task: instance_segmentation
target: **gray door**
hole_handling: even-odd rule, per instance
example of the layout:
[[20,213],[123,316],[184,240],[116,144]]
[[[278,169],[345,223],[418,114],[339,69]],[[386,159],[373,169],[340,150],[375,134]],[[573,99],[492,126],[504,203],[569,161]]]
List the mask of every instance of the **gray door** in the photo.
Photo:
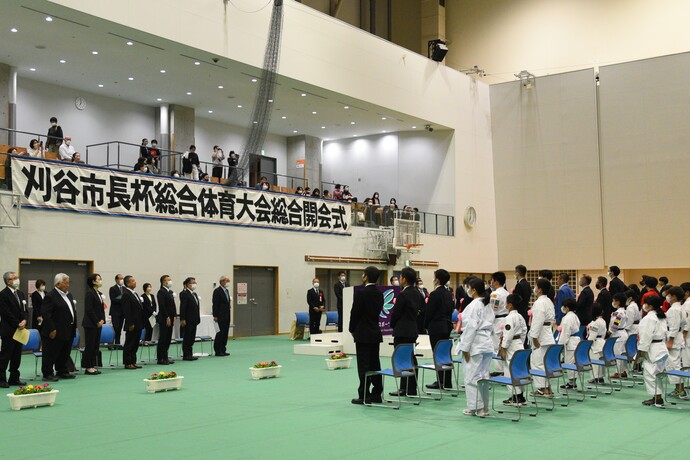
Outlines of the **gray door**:
[[[19,274],[21,282],[20,289],[26,293],[29,298],[29,293],[35,290],[34,282],[39,279],[46,281],[46,293],[54,288],[53,282],[55,276],[59,273],[66,273],[70,278],[70,290],[76,303],[77,319],[79,327],[80,341],[83,345],[83,330],[81,330],[81,321],[83,317],[83,313],[85,294],[87,289],[86,280],[91,271],[91,262],[42,260],[22,259],[20,262],[20,270]],[[29,314],[30,319],[32,314],[32,308],[30,307]]]
[[269,267],[235,267],[233,285],[234,300],[233,304],[234,312],[234,335],[238,337],[272,335],[276,334],[275,325],[276,306],[275,301],[276,269]]

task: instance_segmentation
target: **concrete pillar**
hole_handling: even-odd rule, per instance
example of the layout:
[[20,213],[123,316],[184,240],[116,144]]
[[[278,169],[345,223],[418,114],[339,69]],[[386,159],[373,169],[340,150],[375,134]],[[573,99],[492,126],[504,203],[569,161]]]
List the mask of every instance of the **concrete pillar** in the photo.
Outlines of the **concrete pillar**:
[[422,0],[421,5],[421,54],[427,57],[428,47],[428,41],[436,39],[446,40],[445,13],[445,7],[440,5],[438,0]]
[[[13,91],[9,88],[13,86],[11,75],[11,69],[9,65],[0,62],[0,128],[10,128],[10,120],[12,116],[10,93]],[[0,143],[4,144],[13,145],[7,131],[0,131]],[[16,76],[14,82],[14,88],[15,100],[13,101],[16,105]]]
[[170,138],[170,114],[168,104],[163,104],[158,107],[156,114],[156,136],[155,138],[158,142],[159,148],[163,149],[162,155],[164,155],[161,161],[161,167],[163,171],[170,171],[175,168],[173,166],[173,162],[171,156],[164,150],[170,150],[171,141]]
[[294,177],[303,178],[303,183],[294,183],[293,187],[301,186],[304,187],[308,186],[312,188],[321,188],[321,165],[322,139],[311,136],[301,135],[287,138],[287,174]]
[[[195,112],[194,108],[178,105],[169,105],[169,119],[170,145],[169,149],[179,153],[188,150],[189,146],[195,143]],[[181,159],[173,165],[173,169],[181,169]]]

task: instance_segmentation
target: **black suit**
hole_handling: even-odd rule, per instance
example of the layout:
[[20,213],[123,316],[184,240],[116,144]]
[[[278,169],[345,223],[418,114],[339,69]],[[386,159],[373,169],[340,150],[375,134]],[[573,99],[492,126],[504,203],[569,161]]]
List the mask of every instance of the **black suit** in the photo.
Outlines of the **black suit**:
[[189,358],[193,357],[193,347],[196,336],[196,332],[197,326],[200,322],[200,310],[198,296],[193,292],[185,288],[179,295],[180,299],[180,321],[185,321],[183,336],[182,352],[184,358]]
[[219,329],[214,339],[214,351],[216,355],[224,355],[226,352],[226,348],[228,339],[231,314],[231,304],[230,293],[223,286],[219,286],[213,291],[212,302],[212,314],[218,323]]
[[[390,326],[393,328],[394,345],[403,344],[415,344],[418,337],[418,326],[417,321],[418,313],[422,299],[421,295],[416,287],[406,286],[400,293],[392,310]],[[417,384],[416,377],[401,378],[401,390],[410,395],[415,395],[417,391]],[[413,359],[416,367],[416,358]]]
[[[2,340],[2,347],[0,350],[0,382],[7,382],[12,383],[20,381],[20,371],[22,344],[14,340],[13,336],[20,323],[28,320],[28,314],[26,298],[25,294],[18,290],[13,292],[8,286],[0,292],[0,337]],[[9,380],[6,380],[6,371],[9,364]]]
[[312,287],[307,292],[307,301],[309,309],[309,318],[310,322],[309,326],[311,335],[321,333],[320,328],[320,323],[322,315],[322,311],[315,311],[314,308],[320,308],[324,307],[324,294],[322,290],[318,289],[318,294],[316,289]]
[[379,315],[382,311],[384,302],[383,295],[374,284],[369,284],[359,291],[355,293],[353,301],[349,326],[349,331],[353,336],[356,348],[358,374],[359,380],[358,395],[359,399],[380,399],[383,391],[382,376],[375,376],[371,377],[372,390],[365,386],[365,374],[370,371],[376,371],[381,370],[379,353],[382,336],[379,326]]
[[[171,341],[174,321],[177,314],[173,291],[161,286],[157,294],[157,300],[159,311],[157,318],[159,329],[159,336],[157,348],[157,359],[159,363],[169,361],[168,353]],[[170,326],[166,325],[169,319]]]
[[529,307],[529,302],[531,297],[532,291],[531,287],[528,281],[523,278],[516,285],[514,289],[513,293],[519,295],[522,300],[518,308],[518,311],[523,317],[528,324],[529,321],[528,313]]
[[197,165],[197,169],[200,165],[198,154],[194,152],[188,152],[188,158],[182,158],[183,162],[183,173],[187,174],[191,174],[193,171],[193,165]]
[[603,314],[602,316],[605,321],[608,329],[611,315],[613,311],[612,300],[612,296],[606,288],[603,288],[599,293],[595,301],[603,306]]
[[109,313],[115,334],[114,341],[115,344],[120,344],[120,340],[124,322],[124,313],[122,305],[122,297],[124,288],[116,284],[109,289],[109,298],[111,303]]
[[420,291],[418,287],[417,290],[421,298],[421,301],[418,308],[417,313],[417,324],[418,334],[425,334],[425,326],[426,304],[429,293],[427,289],[425,288]]
[[124,324],[125,330],[125,342],[123,348],[123,363],[126,365],[135,365],[137,360],[137,353],[141,337],[141,332],[143,328],[143,306],[139,295],[126,288],[122,298],[122,304],[125,320]]
[[82,367],[87,368],[93,368],[97,366],[97,354],[100,342],[101,327],[100,322],[105,322],[105,311],[102,297],[95,289],[91,288],[86,293],[84,305],[84,314],[82,322],[82,326],[84,330],[84,349],[82,357]]
[[608,290],[612,296],[616,294],[617,293],[625,293],[627,289],[627,288],[623,281],[618,278],[619,277],[613,277],[610,282]]
[[592,320],[592,305],[594,301],[594,297],[592,289],[588,286],[585,286],[577,298],[576,309],[576,314],[580,322],[581,326],[587,326]]
[[41,312],[42,308],[43,298],[39,292],[40,291],[34,291],[31,296],[32,312],[32,318],[31,327],[40,331],[41,326],[37,323],[39,322],[38,318],[43,316]]
[[157,304],[155,295],[151,295],[151,299],[145,294],[143,294],[143,326],[146,331],[145,334],[145,341],[150,342],[152,339],[153,327],[150,322],[150,319],[154,314],[157,310]]
[[336,296],[337,303],[338,321],[338,332],[343,332],[343,289],[346,287],[350,287],[349,283],[343,283],[339,281],[334,285],[334,292]]
[[[454,304],[452,293],[443,286],[439,286],[429,294],[428,301],[426,306],[425,327],[429,335],[432,351],[439,341],[449,339],[452,328],[452,324],[451,317]],[[452,371],[443,371],[438,374],[438,383],[444,387],[452,387]]]
[[[78,323],[76,314],[75,303],[70,292],[67,296],[67,302],[63,297],[56,288],[47,293],[42,306],[43,322],[41,332],[43,339],[42,373],[44,377],[53,376],[53,367],[58,375],[64,375],[69,374],[68,364],[72,343],[76,333]],[[56,332],[55,338],[51,339],[49,336],[52,331]]]

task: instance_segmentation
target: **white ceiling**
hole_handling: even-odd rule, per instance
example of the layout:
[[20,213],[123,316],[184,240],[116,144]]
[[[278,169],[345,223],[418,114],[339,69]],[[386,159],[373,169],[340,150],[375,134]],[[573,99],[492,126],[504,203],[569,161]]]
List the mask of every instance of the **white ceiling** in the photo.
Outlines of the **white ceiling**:
[[[238,126],[249,126],[255,96],[259,83],[251,81],[260,77],[261,69],[223,58],[217,59],[208,53],[39,0],[0,0],[0,61],[17,68],[19,78],[26,78],[151,106],[177,104],[195,108],[196,116],[215,120]],[[427,123],[437,128],[444,128],[430,122],[287,78],[279,76],[273,104],[274,108],[269,133],[285,136],[310,135],[329,140],[349,137],[418,129],[422,130]],[[152,30],[165,26],[151,23]]]

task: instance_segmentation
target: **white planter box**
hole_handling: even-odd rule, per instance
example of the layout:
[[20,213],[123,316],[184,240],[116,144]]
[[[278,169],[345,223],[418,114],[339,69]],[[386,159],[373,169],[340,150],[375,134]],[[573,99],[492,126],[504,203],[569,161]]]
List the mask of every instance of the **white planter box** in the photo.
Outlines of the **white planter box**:
[[182,384],[183,376],[178,376],[174,378],[156,380],[142,379],[146,382],[147,390],[150,393],[173,390],[179,390]]
[[278,366],[263,368],[255,368],[253,367],[249,368],[251,372],[252,379],[257,380],[261,379],[278,377],[280,373],[282,366],[278,364]]
[[53,390],[49,392],[21,395],[7,394],[10,404],[10,408],[13,410],[19,410],[23,408],[33,408],[41,406],[53,406],[56,400],[57,394],[60,392],[57,390]]
[[330,370],[342,369],[346,369],[350,367],[352,360],[352,356],[347,358],[337,359],[335,360],[330,358],[325,360],[328,368]]

